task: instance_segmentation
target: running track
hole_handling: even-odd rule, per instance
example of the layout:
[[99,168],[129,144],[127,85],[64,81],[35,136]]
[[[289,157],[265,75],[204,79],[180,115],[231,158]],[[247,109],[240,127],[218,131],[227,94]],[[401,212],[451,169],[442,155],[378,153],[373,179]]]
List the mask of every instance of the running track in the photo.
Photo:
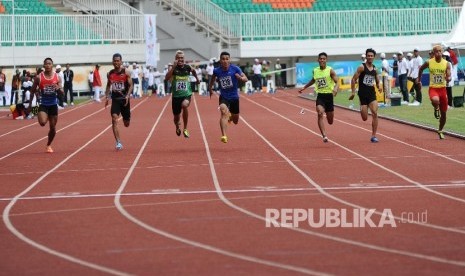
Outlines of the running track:
[[[109,110],[95,103],[83,104],[60,112],[53,154],[44,153],[48,126],[41,128],[36,121],[15,121],[2,115],[0,119],[0,205],[2,212],[0,231],[0,275],[342,275],[465,275],[465,164],[464,141],[453,137],[440,141],[435,133],[386,120],[379,120],[379,144],[370,144],[371,119],[364,123],[357,112],[336,108],[334,125],[326,126],[330,143],[323,143],[317,126],[314,102],[299,98],[295,89],[273,95],[259,94],[241,97],[241,122],[229,127],[229,144],[221,144],[218,120],[217,99],[195,96],[190,107],[190,140],[175,136],[170,99],[154,97],[131,101],[132,119],[130,128],[119,127],[125,150],[115,152]],[[397,227],[312,227],[306,221],[295,227],[266,227],[265,217],[267,208],[279,209],[346,210],[350,215],[355,210],[376,209],[371,219],[377,224],[384,209],[392,210]],[[408,222],[402,220],[405,214],[415,215],[415,219]],[[428,221],[418,221],[417,216],[426,213]]]

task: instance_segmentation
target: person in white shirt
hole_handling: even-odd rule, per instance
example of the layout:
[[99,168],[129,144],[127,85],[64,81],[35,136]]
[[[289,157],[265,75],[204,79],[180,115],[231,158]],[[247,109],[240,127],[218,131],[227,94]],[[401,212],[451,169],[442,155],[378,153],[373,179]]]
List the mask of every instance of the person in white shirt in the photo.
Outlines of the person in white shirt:
[[262,70],[262,66],[260,63],[259,59],[255,59],[254,61],[254,65],[252,66],[253,74],[254,74],[252,78],[252,85],[255,91],[253,92],[261,92],[262,88],[262,74],[261,76]]
[[[61,69],[61,65],[56,65],[56,72],[59,76],[61,80],[61,86],[64,87],[64,75]],[[58,109],[63,109],[67,104],[64,103],[64,99],[63,95],[59,95],[61,96],[58,96]]]
[[138,98],[139,96],[138,92],[139,88],[139,77],[140,73],[137,62],[132,64],[133,67],[131,73],[131,78],[133,82],[133,86],[134,86],[132,94],[133,98]]
[[408,104],[409,99],[409,95],[407,89],[407,81],[408,65],[407,61],[403,56],[403,52],[399,51],[397,54],[398,64],[398,69],[399,87],[401,92],[403,96],[403,100],[402,104]]
[[386,97],[391,93],[389,78],[389,73],[390,67],[389,63],[386,58],[386,54],[381,52],[380,57],[382,61],[381,66],[382,74],[381,72],[383,86],[383,90],[385,94],[385,98]]
[[417,106],[419,106],[422,102],[421,81],[418,81],[419,76],[421,80],[421,76],[417,75],[419,74],[419,69],[423,63],[423,59],[419,56],[419,49],[415,47],[411,63],[411,70],[409,73],[410,78],[411,78],[414,83],[413,88],[415,92],[415,98],[412,104],[412,105]]
[[149,80],[150,70],[150,66],[144,66],[142,72],[143,70],[142,83],[142,87],[143,95],[147,96],[148,95],[148,91],[149,83],[148,85]]

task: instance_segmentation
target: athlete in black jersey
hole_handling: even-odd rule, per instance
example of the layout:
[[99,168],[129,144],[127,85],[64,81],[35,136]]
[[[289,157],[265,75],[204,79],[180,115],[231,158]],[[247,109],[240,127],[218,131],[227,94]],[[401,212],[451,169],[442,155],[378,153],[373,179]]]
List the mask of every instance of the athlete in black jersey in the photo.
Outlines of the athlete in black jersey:
[[375,143],[379,141],[376,136],[378,124],[378,114],[377,116],[378,104],[376,98],[375,84],[377,85],[380,91],[382,91],[382,88],[378,78],[376,68],[373,64],[373,61],[376,55],[376,51],[370,48],[366,50],[366,62],[361,64],[357,69],[352,79],[351,84],[352,93],[349,100],[353,99],[355,95],[355,84],[358,82],[359,87],[358,94],[360,102],[360,108],[362,120],[365,121],[368,119],[368,108],[370,109],[372,116],[372,131],[371,142]]
[[112,127],[116,143],[116,150],[122,150],[123,148],[120,138],[118,126],[118,119],[121,113],[125,127],[129,127],[130,121],[130,106],[129,93],[133,88],[133,84],[130,73],[122,66],[122,56],[118,53],[113,55],[112,61],[114,68],[107,75],[108,80],[105,92],[106,98],[105,107],[108,105],[110,97],[110,90],[111,94],[112,103],[111,107]]

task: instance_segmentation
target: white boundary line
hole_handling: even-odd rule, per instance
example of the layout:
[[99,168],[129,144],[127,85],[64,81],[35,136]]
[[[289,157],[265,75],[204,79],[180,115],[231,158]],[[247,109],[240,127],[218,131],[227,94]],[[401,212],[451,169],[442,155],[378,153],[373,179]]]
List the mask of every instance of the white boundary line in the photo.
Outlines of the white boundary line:
[[[459,266],[461,267],[465,267],[465,261],[450,260],[438,257],[432,256],[384,247],[348,239],[333,236],[299,228],[293,228],[285,227],[288,229],[299,232],[319,237],[325,239],[346,244],[378,251],[387,253],[391,253],[410,257],[425,260]],[[238,211],[263,221],[268,221],[265,217],[256,214],[248,210],[235,205],[224,196],[217,176],[213,161],[209,148],[204,129],[200,119],[199,113],[196,102],[194,101],[199,120],[200,128],[203,137],[207,155],[209,161],[213,180],[218,196],[225,204]],[[268,141],[250,125],[245,120],[243,116],[241,116],[241,120],[250,128],[284,159],[306,179],[314,183],[316,188],[323,194],[328,194],[329,197],[334,199],[339,202],[344,201],[327,193],[302,171],[285,156],[281,153]],[[349,203],[350,206],[354,206],[360,208],[361,206],[354,205]],[[450,231],[447,227],[446,229]]]
[[[345,186],[341,187],[325,187],[324,190],[343,191],[348,191],[352,192],[366,190],[362,192],[380,190],[392,191],[419,190],[422,188],[410,185],[408,186],[403,185],[387,185],[383,186],[359,186],[349,187]],[[169,196],[176,195],[188,195],[211,194],[218,192],[215,190],[187,190],[183,191],[176,189],[169,190],[163,190],[148,192],[120,193],[123,196],[140,196],[165,195]],[[223,190],[223,193],[228,193],[232,194],[241,193],[260,193],[297,192],[306,192],[319,191],[315,188],[310,187],[304,188],[283,188],[269,187],[271,188],[243,189],[235,189]],[[101,194],[67,194],[61,195],[39,196],[21,197],[20,200],[68,199],[75,198],[85,198],[108,197],[113,197],[117,194],[111,193],[103,193]],[[461,188],[465,187],[465,184],[430,184],[425,186],[441,188]],[[14,198],[0,198],[0,201],[9,201]]]
[[[0,135],[0,138],[8,135],[13,133],[24,129],[35,125],[37,124],[37,119],[33,118],[32,120],[31,118],[31,124],[26,125],[16,129]],[[64,115],[71,112],[75,110],[77,110],[89,104],[90,103],[84,103],[82,104],[64,112],[60,113],[60,115]]]
[[[449,157],[440,153],[435,152],[427,149],[416,146],[386,135],[379,133],[378,134],[378,135],[402,144],[431,154],[448,160],[459,164],[465,165],[465,162]],[[316,114],[316,112],[310,109],[298,106],[298,105],[283,100],[273,97],[272,98],[272,99],[285,103],[289,105],[297,107],[313,113]],[[366,129],[362,127],[346,122],[336,118],[334,118],[334,120],[339,122],[371,133],[371,130]]]
[[[41,138],[36,140],[33,142],[22,147],[1,157],[0,156],[0,161],[10,156],[27,148],[49,137],[47,136],[45,136]],[[105,110],[105,109],[101,108],[103,109],[98,109],[98,110],[78,120],[73,122],[74,123],[69,124],[62,128],[56,131],[58,133],[82,121],[96,114]],[[36,124],[31,124],[31,126],[35,125]]]
[[[366,161],[377,167],[381,168],[383,170],[396,176],[425,190],[432,193],[445,198],[463,203],[465,203],[465,199],[460,198],[439,192],[429,188],[418,182],[411,179],[404,175],[393,170],[389,169],[382,165],[344,146],[338,143],[333,140],[328,141],[334,144],[344,150],[352,154],[357,156]],[[274,111],[269,108],[249,99],[246,99],[256,105],[261,107],[266,110],[299,127],[310,132],[315,135],[320,136],[320,134],[300,124],[293,121],[285,116],[278,113]],[[461,232],[461,233],[465,234],[465,231]],[[427,225],[426,223],[421,225]],[[325,189],[319,187],[323,190]],[[291,160],[288,161],[292,162]]]
[[[110,268],[92,263],[55,250],[37,242],[29,238],[15,228],[10,219],[10,214],[11,210],[19,199],[26,194],[39,185],[39,183],[49,175],[55,171],[73,157],[106,132],[113,125],[109,125],[102,131],[64,159],[54,167],[45,173],[34,182],[27,188],[13,198],[4,209],[2,217],[5,225],[8,230],[18,238],[33,247],[62,259],[87,267],[113,275],[130,275],[130,274]],[[133,110],[146,101],[145,99],[136,105]],[[86,116],[87,117],[93,114]]]
[[[118,190],[114,199],[114,203],[116,207],[124,217],[143,228],[149,231],[165,237],[174,240],[202,249],[226,256],[250,262],[292,271],[310,275],[329,275],[324,273],[319,272],[299,267],[279,263],[245,255],[236,253],[202,243],[184,238],[170,233],[154,227],[133,216],[121,205],[121,197],[122,193],[126,187],[131,176],[156,127],[167,105],[166,103],[165,106],[157,119],[140,150],[122,182]],[[196,105],[195,97],[193,97],[195,105]]]

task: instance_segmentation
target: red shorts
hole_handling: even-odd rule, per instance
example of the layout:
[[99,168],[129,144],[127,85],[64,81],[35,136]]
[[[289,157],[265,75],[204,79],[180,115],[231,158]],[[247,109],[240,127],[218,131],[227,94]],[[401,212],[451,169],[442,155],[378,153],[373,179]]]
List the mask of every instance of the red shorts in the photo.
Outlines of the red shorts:
[[439,97],[439,102],[440,102],[439,106],[441,111],[445,113],[448,109],[448,101],[446,87],[440,88],[436,88],[430,87],[429,90],[429,96],[431,100],[434,97]]

